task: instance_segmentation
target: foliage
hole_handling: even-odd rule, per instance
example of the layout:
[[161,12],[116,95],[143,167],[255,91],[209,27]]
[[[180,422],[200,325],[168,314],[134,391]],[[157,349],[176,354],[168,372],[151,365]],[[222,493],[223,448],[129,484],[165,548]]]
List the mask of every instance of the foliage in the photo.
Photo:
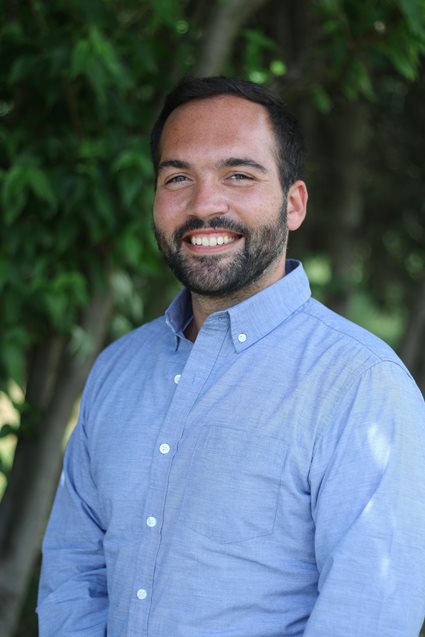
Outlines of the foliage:
[[9,17],[0,30],[1,51],[0,84],[1,140],[4,152],[0,167],[1,225],[0,291],[5,301],[0,319],[0,389],[6,391],[10,378],[22,385],[25,378],[26,353],[30,347],[55,333],[71,335],[78,325],[80,313],[94,288],[105,285],[110,272],[126,270],[144,277],[154,276],[158,268],[150,228],[152,170],[150,165],[147,132],[155,112],[156,103],[167,84],[160,68],[167,62],[168,51],[163,42],[170,36],[179,39],[175,25],[181,15],[177,3],[166,1],[113,3],[95,0],[91,2],[24,3],[15,14],[10,2]]
[[421,0],[409,0],[402,2],[388,1],[377,3],[359,3],[354,0],[321,0],[315,4],[321,23],[317,52],[323,66],[326,70],[321,90],[312,93],[318,107],[324,111],[329,110],[330,104],[323,96],[323,83],[332,88],[337,82],[344,96],[351,101],[361,96],[373,100],[377,99],[375,81],[379,73],[387,71],[389,62],[405,79],[412,80],[417,76],[421,56],[425,51],[425,2]]
[[[399,2],[357,3],[351,0],[324,0],[315,4],[321,22],[320,37],[316,53],[326,71],[312,96],[317,107],[331,123],[335,104],[343,100],[367,104],[368,151],[363,157],[362,186],[363,212],[353,237],[356,246],[353,265],[353,275],[369,309],[364,314],[363,323],[368,323],[368,316],[379,316],[383,309],[397,327],[391,340],[395,347],[402,334],[403,325],[419,282],[425,273],[425,261],[423,252],[425,211],[420,193],[423,181],[422,158],[422,144],[416,133],[423,114],[420,106],[424,89],[422,76],[425,48],[425,2],[421,0]],[[378,324],[378,333],[387,336],[386,321],[383,317]],[[325,124],[321,143],[325,144],[329,129]],[[362,315],[353,311],[353,319]]]

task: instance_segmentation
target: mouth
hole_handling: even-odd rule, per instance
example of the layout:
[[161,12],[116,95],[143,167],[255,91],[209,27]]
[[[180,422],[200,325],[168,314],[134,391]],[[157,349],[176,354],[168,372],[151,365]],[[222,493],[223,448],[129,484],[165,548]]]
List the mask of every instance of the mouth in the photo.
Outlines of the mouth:
[[231,244],[237,243],[242,239],[242,235],[228,230],[212,229],[206,230],[197,230],[186,233],[183,237],[183,243],[193,252],[216,252],[223,251],[229,248]]

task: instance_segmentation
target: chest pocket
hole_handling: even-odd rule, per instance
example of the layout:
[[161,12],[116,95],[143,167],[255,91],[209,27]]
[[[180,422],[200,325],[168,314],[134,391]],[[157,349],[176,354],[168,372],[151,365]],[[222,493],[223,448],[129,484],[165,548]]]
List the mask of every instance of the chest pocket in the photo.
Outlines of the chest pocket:
[[182,505],[180,521],[197,533],[211,538],[221,543],[230,543],[244,541],[272,533],[275,521],[281,474],[286,452],[284,442],[270,437],[255,435],[242,431],[224,427],[214,426],[205,429],[201,434],[187,477],[187,485]]

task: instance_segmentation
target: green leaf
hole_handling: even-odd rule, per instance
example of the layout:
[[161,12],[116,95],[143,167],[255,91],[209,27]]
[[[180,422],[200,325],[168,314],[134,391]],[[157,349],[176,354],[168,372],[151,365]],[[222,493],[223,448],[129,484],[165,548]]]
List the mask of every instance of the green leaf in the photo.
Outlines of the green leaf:
[[37,167],[27,167],[27,181],[34,194],[41,200],[49,204],[52,208],[56,207],[57,202],[56,197],[50,185],[49,181],[45,172]]
[[5,23],[0,30],[0,42],[7,44],[12,44],[17,45],[22,44],[25,40],[25,36],[24,31],[21,24],[16,20],[10,20]]
[[44,294],[44,302],[50,321],[53,325],[56,331],[63,333],[64,329],[66,332],[66,323],[65,319],[70,319],[68,299],[65,293],[55,293],[49,290]]
[[249,29],[245,29],[243,33],[248,42],[255,44],[257,48],[260,48],[273,50],[276,48],[276,44],[274,40],[267,36],[262,32],[258,30]]
[[130,169],[134,169],[141,173],[145,176],[149,177],[153,177],[153,169],[150,157],[144,149],[134,149],[130,148],[123,151],[114,162],[111,169],[115,172],[124,171]]
[[82,38],[75,46],[71,59],[71,68],[70,73],[72,78],[81,75],[86,77],[93,89],[100,104],[104,104],[106,100],[106,91],[108,84],[108,78],[104,67],[99,59],[94,54],[91,41]]
[[17,435],[19,428],[18,426],[9,424],[10,423],[4,423],[0,429],[0,439],[6,437],[10,435]]
[[1,361],[2,365],[6,371],[7,376],[15,381],[20,385],[23,381],[24,377],[25,359],[25,353],[24,344],[17,339],[13,339],[13,334],[9,333],[6,334],[7,339],[3,341],[1,349]]
[[121,197],[125,206],[130,207],[136,202],[141,193],[143,186],[143,182],[138,172],[133,170],[134,171],[127,171],[119,174],[118,181]]
[[285,75],[287,71],[287,68],[285,64],[282,60],[273,60],[270,64],[270,69],[273,75],[274,75],[279,77]]
[[161,24],[166,25],[174,29],[176,24],[181,19],[181,11],[180,4],[174,0],[148,0],[154,13],[153,22],[152,20],[153,26],[156,30]]
[[[353,58],[349,66],[345,83],[346,91],[355,98],[359,92],[363,94],[369,99],[373,99],[375,95],[367,68],[359,58]],[[351,87],[348,89],[348,84]]]
[[415,34],[425,39],[425,4],[424,0],[399,0],[398,3],[399,7],[406,19],[410,30]]
[[100,30],[96,27],[91,27],[89,35],[89,39],[94,56],[101,60],[106,70],[114,77],[119,77],[122,81],[126,75],[125,70],[119,62],[119,60],[113,47],[109,41],[105,38],[103,36]]
[[69,303],[77,307],[83,307],[88,301],[88,294],[86,281],[83,275],[77,271],[65,271],[60,273],[51,281],[50,288],[54,295],[65,296],[68,298]]
[[110,199],[108,195],[104,190],[101,185],[97,186],[97,184],[93,189],[92,193],[95,209],[103,223],[107,223],[107,228],[111,228],[113,224],[115,217],[115,212]]
[[7,255],[0,255],[0,292],[5,285],[8,278],[9,270],[9,259],[5,256]]
[[121,237],[118,248],[121,254],[129,264],[135,267],[139,267],[142,262],[144,249],[143,251],[142,238],[140,228],[138,229],[130,227],[128,232],[127,232]]
[[53,209],[57,203],[56,198],[46,175],[43,170],[35,166],[15,164],[4,176],[1,196],[4,212],[4,222],[9,226],[20,215],[26,204],[28,196],[28,191],[32,191],[37,198],[46,203]]
[[395,48],[388,48],[387,50],[389,58],[396,69],[403,76],[408,80],[412,81],[416,78],[417,70],[416,59],[412,60],[411,56],[407,55],[407,51],[401,51]]
[[175,26],[177,32],[181,35],[186,34],[189,30],[189,22],[186,20],[177,20]]
[[328,113],[332,107],[332,103],[330,98],[327,92],[322,86],[318,85],[314,85],[311,90],[311,94],[312,100],[314,104],[319,111],[323,113]]
[[26,187],[28,185],[27,172],[25,167],[19,165],[15,165],[4,175],[1,196],[3,211],[3,220],[6,225],[10,225],[21,213],[26,203],[28,194]]
[[82,75],[86,74],[88,69],[91,57],[90,45],[87,39],[84,38],[78,41],[74,47],[73,52],[71,58],[71,66],[70,71],[71,77],[75,77],[81,74]]
[[103,35],[97,26],[90,26],[88,38],[83,38],[78,41],[74,47],[71,58],[71,66],[70,71],[71,77],[76,77],[82,75],[86,77],[91,85],[99,102],[104,105],[106,99],[106,90],[113,85],[115,90],[126,90],[130,85],[130,80],[125,68],[120,62],[119,58],[112,45]]
[[9,77],[9,81],[11,85],[15,84],[31,76],[33,72],[36,65],[36,58],[33,56],[27,55],[29,56],[23,56],[17,59],[13,65],[10,72]]
[[102,159],[108,156],[108,152],[107,145],[105,139],[84,139],[81,143],[79,150],[80,156],[85,159]]
[[269,77],[269,75],[267,71],[257,69],[259,70],[253,70],[249,72],[249,77],[250,81],[260,84],[264,84],[268,81]]
[[317,0],[316,4],[318,8],[330,14],[336,14],[340,13],[342,9],[341,5],[343,0]]

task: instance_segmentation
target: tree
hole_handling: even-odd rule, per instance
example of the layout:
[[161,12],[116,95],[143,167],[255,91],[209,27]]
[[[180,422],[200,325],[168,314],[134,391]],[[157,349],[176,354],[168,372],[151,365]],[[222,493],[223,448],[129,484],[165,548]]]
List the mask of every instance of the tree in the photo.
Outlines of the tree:
[[[47,517],[60,467],[64,429],[92,362],[103,343],[164,309],[172,283],[158,257],[151,232],[152,174],[147,135],[165,91],[182,75],[229,73],[272,84],[299,113],[311,148],[309,169],[316,212],[300,238],[294,237],[291,249],[301,248],[314,279],[327,283],[315,289],[344,312],[359,298],[390,312],[410,307],[410,330],[404,346],[418,371],[425,375],[423,356],[418,356],[418,339],[425,343],[424,303],[414,310],[414,297],[424,271],[420,237],[411,229],[423,226],[414,202],[421,200],[418,187],[406,197],[405,177],[386,151],[389,129],[403,146],[424,91],[423,86],[409,93],[407,87],[417,76],[425,45],[424,0],[357,4],[354,0],[321,0],[315,3],[273,0],[189,0],[102,0],[17,3],[3,0],[4,23],[0,30],[0,139],[5,152],[0,164],[1,225],[0,286],[3,300],[0,318],[0,391],[10,396],[11,380],[24,390],[25,400],[16,404],[21,416],[19,427],[3,425],[1,436],[17,436],[18,442],[0,512],[0,634],[12,635]],[[420,158],[416,137],[403,147],[402,159],[409,165],[409,157]],[[390,197],[383,165],[398,185],[399,198]],[[416,186],[422,177],[418,161]]]
[[[88,3],[31,3],[20,8],[12,1],[5,8],[9,19],[1,30],[3,127],[2,138],[6,151],[1,174],[2,212],[2,292],[7,302],[1,318],[2,353],[1,388],[7,394],[11,378],[26,390],[19,430],[4,425],[2,435],[18,434],[18,445],[1,507],[0,622],[2,635],[11,635],[39,544],[59,473],[63,433],[92,361],[104,342],[113,305],[123,293],[130,297],[130,320],[140,320],[142,307],[133,287],[157,273],[150,224],[152,170],[149,161],[147,135],[159,98],[171,81],[167,72],[169,47],[178,44],[188,28],[177,3],[165,1],[114,5],[100,1]],[[183,42],[175,63],[184,69],[193,46]],[[128,329],[129,318],[115,314],[115,329]]]
[[[128,3],[120,12],[107,3],[31,3],[19,8],[12,1],[6,8],[9,19],[1,31],[2,65],[3,143],[5,150],[1,175],[2,217],[2,293],[5,300],[1,320],[2,347],[1,388],[7,393],[11,378],[25,390],[15,457],[1,506],[0,633],[11,634],[36,554],[59,472],[62,443],[65,427],[97,350],[103,345],[114,300],[118,300],[130,272],[142,279],[155,273],[153,245],[149,232],[150,186],[151,175],[145,124],[152,119],[154,102],[149,95],[163,90],[157,71],[165,50],[145,45],[145,34],[174,30],[178,12],[164,20],[165,7],[156,3],[141,9],[136,3]],[[141,304],[133,302],[130,318],[140,318]]]

